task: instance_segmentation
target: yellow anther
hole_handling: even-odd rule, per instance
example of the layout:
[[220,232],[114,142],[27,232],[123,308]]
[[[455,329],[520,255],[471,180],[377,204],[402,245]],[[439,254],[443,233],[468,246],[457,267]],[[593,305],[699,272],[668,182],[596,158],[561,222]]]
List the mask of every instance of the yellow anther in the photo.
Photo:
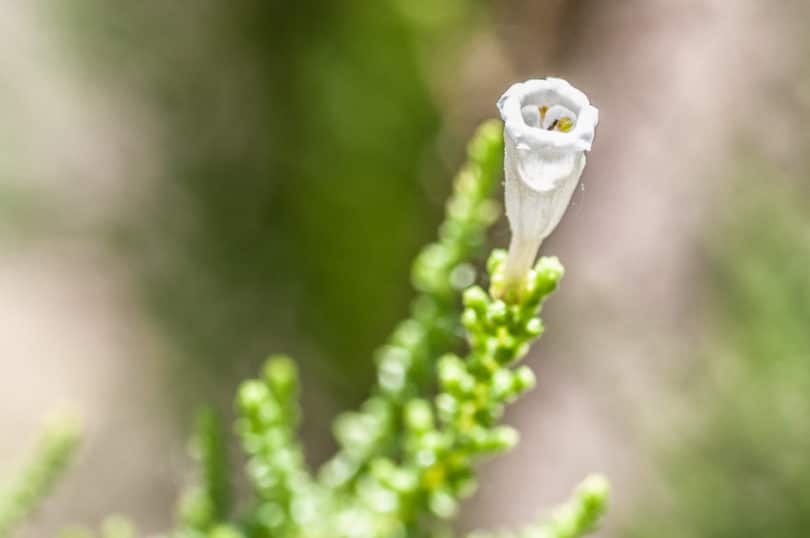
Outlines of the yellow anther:
[[567,117],[561,117],[556,123],[556,129],[562,132],[569,132],[573,128],[574,124],[573,120]]
[[445,468],[439,464],[434,464],[434,465],[425,470],[422,476],[422,485],[431,490],[435,489],[444,483],[446,476]]
[[540,113],[541,123],[541,125],[545,117],[546,112],[547,112],[549,107],[544,105],[538,107],[539,113]]

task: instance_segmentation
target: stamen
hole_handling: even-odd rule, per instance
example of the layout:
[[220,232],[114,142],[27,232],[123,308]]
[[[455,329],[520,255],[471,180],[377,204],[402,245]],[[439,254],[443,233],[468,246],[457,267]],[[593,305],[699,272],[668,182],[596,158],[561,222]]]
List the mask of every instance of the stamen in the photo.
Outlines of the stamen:
[[572,130],[576,121],[572,112],[562,105],[555,105],[551,106],[545,105],[536,105],[540,120],[539,127],[549,131],[555,130],[566,133]]
[[557,121],[555,123],[560,132],[569,132],[573,127],[574,123],[571,118],[566,117],[562,117]]

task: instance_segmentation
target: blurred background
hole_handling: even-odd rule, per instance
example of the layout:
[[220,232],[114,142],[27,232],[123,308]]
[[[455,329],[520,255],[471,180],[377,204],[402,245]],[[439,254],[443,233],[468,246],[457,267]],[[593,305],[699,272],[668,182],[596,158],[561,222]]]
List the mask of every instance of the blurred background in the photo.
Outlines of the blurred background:
[[[217,1],[0,0],[0,484],[22,464],[46,417],[61,411],[81,416],[87,435],[77,463],[21,536],[45,536],[70,523],[95,524],[111,512],[126,512],[148,533],[170,526],[175,497],[188,471],[185,447],[194,408],[209,401],[227,412],[238,380],[253,373],[269,352],[290,352],[303,368],[307,455],[317,464],[333,449],[328,427],[333,415],[360,402],[373,378],[371,353],[408,309],[410,259],[433,236],[467,139],[480,121],[495,115],[495,99],[514,81],[555,74],[582,88],[601,111],[601,123],[582,183],[564,220],[542,251],[561,257],[568,274],[544,314],[548,331],[527,360],[538,374],[539,386],[506,416],[523,433],[520,447],[483,467],[482,487],[466,508],[460,528],[521,526],[564,498],[585,473],[602,470],[613,482],[612,506],[600,537],[795,537],[810,534],[810,135],[810,44],[806,31],[810,8],[806,1],[527,0]],[[505,246],[509,232],[502,221],[492,233],[492,246]]]

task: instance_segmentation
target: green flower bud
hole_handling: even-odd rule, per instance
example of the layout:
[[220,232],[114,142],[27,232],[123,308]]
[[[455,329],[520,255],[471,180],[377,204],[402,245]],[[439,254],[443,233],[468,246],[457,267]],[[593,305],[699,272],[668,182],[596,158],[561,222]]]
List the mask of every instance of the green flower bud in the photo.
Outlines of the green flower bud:
[[514,386],[514,374],[508,368],[499,368],[492,377],[492,392],[494,397],[498,400],[506,400],[513,396],[515,391]]
[[412,349],[422,345],[425,337],[425,331],[421,324],[414,320],[409,319],[399,324],[394,332],[392,336],[392,343],[398,346],[408,349]]
[[489,298],[485,291],[480,286],[472,286],[465,291],[463,295],[463,302],[465,306],[474,310],[478,314],[482,316],[484,315],[489,305]]
[[493,200],[485,200],[479,204],[477,216],[478,219],[482,225],[487,226],[497,221],[500,214],[501,208],[497,202]]
[[472,472],[466,472],[468,473],[463,473],[454,480],[454,488],[458,497],[461,498],[467,498],[474,494],[478,487],[478,482]]
[[507,304],[500,300],[497,300],[492,302],[487,309],[487,321],[494,325],[501,325],[505,323],[508,315]]
[[457,413],[459,408],[457,399],[449,393],[441,393],[436,398],[436,407],[440,418],[443,422],[448,423],[452,421],[453,416]]
[[386,487],[400,494],[408,494],[414,491],[418,485],[418,477],[415,471],[407,469],[402,469],[398,467],[390,460],[386,458],[380,458],[371,463],[372,473],[377,480]]
[[494,356],[499,364],[507,364],[515,358],[518,354],[521,344],[515,337],[505,332],[501,332],[495,341],[495,345]]
[[533,286],[533,295],[543,298],[553,291],[564,274],[564,268],[557,257],[541,257],[535,265],[532,282]]
[[407,379],[407,374],[412,362],[410,351],[404,348],[395,346],[388,346],[382,350],[379,356],[378,379],[381,387],[388,392],[395,393],[401,392],[405,387]]
[[480,328],[479,316],[474,309],[470,308],[464,308],[461,319],[462,324],[467,331],[471,333],[475,333],[479,332]]
[[293,360],[286,356],[282,355],[276,355],[269,358],[264,367],[264,378],[276,397],[281,401],[286,401],[292,398],[297,391],[297,369]]
[[432,492],[429,499],[429,506],[431,511],[438,517],[444,519],[448,519],[454,516],[458,510],[458,503],[452,495],[446,491],[442,490],[437,490]]
[[438,364],[438,375],[440,383],[444,390],[455,395],[467,394],[474,389],[475,382],[471,375],[466,371],[463,361],[455,355],[451,354],[446,354],[439,359]]
[[506,250],[500,249],[494,249],[491,253],[487,261],[487,270],[490,275],[494,276],[498,271],[507,258],[507,254]]
[[[448,219],[439,226],[438,233],[440,240],[447,244],[451,244],[457,242],[459,238],[463,237],[465,235],[466,227],[464,221],[458,220]],[[452,256],[448,258],[451,260],[456,256]]]
[[409,401],[405,408],[405,419],[406,425],[409,429],[418,434],[424,433],[434,428],[434,422],[433,413],[429,403],[422,399],[414,399]]
[[486,430],[482,428],[476,429],[471,435],[474,450],[477,452],[488,453],[494,453],[506,451],[514,447],[519,442],[519,434],[515,429],[507,426],[500,426],[490,430]]
[[376,421],[367,414],[355,412],[347,412],[338,416],[334,423],[333,429],[335,436],[341,445],[350,450],[361,450],[374,440],[374,426]]
[[256,514],[256,518],[261,525],[269,529],[278,529],[286,522],[287,517],[283,508],[276,502],[269,501],[260,504]]
[[270,397],[270,392],[268,387],[260,381],[254,380],[249,380],[242,383],[238,391],[237,403],[239,407],[245,414],[252,415],[256,414],[263,403],[267,401]]
[[540,337],[544,329],[543,324],[541,318],[533,317],[526,323],[525,328],[526,333],[531,337],[534,338]]
[[514,383],[513,387],[516,394],[520,394],[535,387],[536,381],[535,374],[529,367],[524,365],[516,369],[514,373],[513,382]]
[[577,495],[581,500],[587,511],[597,510],[601,511],[609,495],[610,486],[606,477],[600,474],[592,474],[587,477],[580,485],[577,489]]
[[257,420],[262,424],[268,425],[280,422],[284,416],[283,410],[277,402],[269,397],[261,403],[255,414]]
[[209,497],[204,492],[202,489],[196,488],[187,492],[181,497],[178,508],[179,518],[187,525],[197,528],[204,528],[209,525],[214,516],[214,508]]

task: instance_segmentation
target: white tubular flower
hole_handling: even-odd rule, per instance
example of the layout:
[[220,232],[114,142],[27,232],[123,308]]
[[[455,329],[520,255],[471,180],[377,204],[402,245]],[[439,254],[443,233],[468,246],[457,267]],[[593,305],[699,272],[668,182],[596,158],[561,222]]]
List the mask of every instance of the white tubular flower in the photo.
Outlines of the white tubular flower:
[[557,226],[569,203],[586,163],[585,152],[590,151],[598,118],[598,110],[590,104],[586,95],[562,79],[548,78],[513,84],[496,103],[504,121],[505,161],[505,193],[506,211],[510,224],[512,236],[504,271],[506,281],[515,281],[525,277],[531,267],[541,243]]

